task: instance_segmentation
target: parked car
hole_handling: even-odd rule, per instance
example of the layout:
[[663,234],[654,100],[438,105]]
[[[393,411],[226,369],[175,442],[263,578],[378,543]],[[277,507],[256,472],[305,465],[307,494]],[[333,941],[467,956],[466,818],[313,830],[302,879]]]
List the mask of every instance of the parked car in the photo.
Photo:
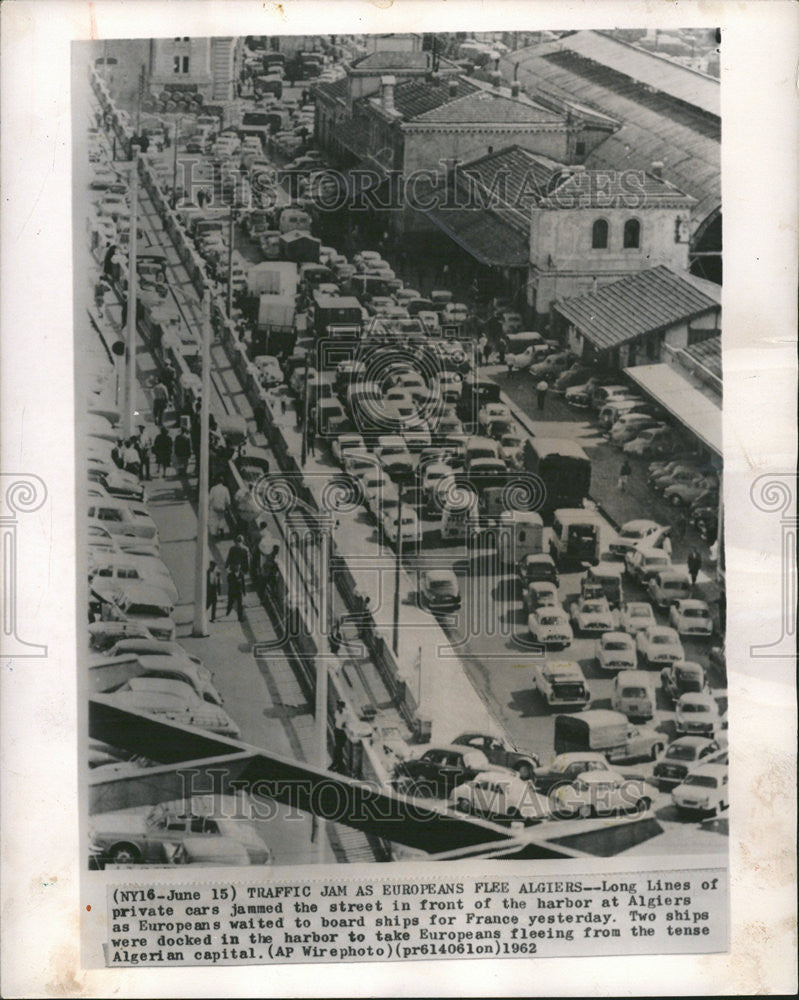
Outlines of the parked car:
[[645,666],[661,665],[684,660],[684,652],[677,632],[670,627],[655,625],[647,628],[637,633],[636,641],[639,654]]
[[411,548],[419,546],[421,536],[421,527],[416,513],[409,507],[403,507],[401,522],[397,510],[387,510],[384,503],[383,508],[380,512],[380,526],[387,541],[396,549],[401,535],[403,548]]
[[676,601],[669,609],[669,623],[681,635],[688,635],[700,637],[710,637],[714,631],[714,626],[709,605],[704,601],[692,599],[683,599]]
[[695,736],[685,736],[677,739],[669,745],[656,763],[652,773],[662,786],[676,785],[682,782],[694,765],[719,751],[721,747],[716,740]]
[[260,836],[251,820],[240,816],[243,811],[241,801],[233,796],[195,796],[188,804],[183,800],[162,803],[145,812],[128,810],[95,814],[90,821],[92,851],[103,863],[124,864],[159,864],[170,860],[168,847],[179,846],[189,838],[218,839],[229,838],[239,843],[244,849],[249,863],[264,865],[272,862],[272,852]]
[[125,500],[134,500],[142,503],[145,498],[145,488],[134,474],[118,469],[103,468],[98,464],[89,461],[87,473],[89,483],[99,484],[108,495]]
[[450,570],[440,569],[432,569],[420,572],[420,581],[419,600],[422,607],[434,613],[450,613],[458,610],[461,606],[461,597],[456,574]]
[[126,682],[114,692],[101,695],[110,703],[124,709],[161,717],[169,721],[234,738],[240,735],[240,729],[224,709],[203,699],[188,683],[170,678],[138,676]]
[[634,638],[625,632],[617,631],[603,633],[598,642],[597,651],[597,663],[600,670],[609,671],[634,670],[637,665],[637,650]]
[[625,557],[625,572],[645,587],[648,583],[651,577],[661,572],[672,568],[671,559],[663,549],[639,548],[627,553]]
[[475,777],[479,772],[490,770],[488,760],[481,751],[452,744],[426,748],[419,758],[412,758],[398,764],[394,779],[395,785],[400,791],[423,797],[431,797],[446,798],[453,788]]
[[646,547],[652,548],[656,546],[657,542],[668,529],[651,520],[645,519],[637,519],[627,522],[622,525],[617,538],[610,543],[609,550],[615,556],[625,556],[639,548]]
[[106,585],[98,580],[91,585],[91,595],[101,604],[103,616],[112,621],[123,621],[134,622],[146,628],[157,639],[174,640],[176,632],[176,626],[172,617],[173,607],[169,596],[161,587],[135,582],[127,583],[123,585],[119,582]]
[[613,425],[610,431],[610,441],[618,448],[640,436],[641,432],[646,429],[663,426],[661,422],[646,414],[630,413],[619,418]]
[[553,816],[560,818],[571,818],[577,816],[583,818],[629,812],[644,813],[650,809],[655,798],[656,790],[643,779],[627,778],[615,771],[594,770],[578,775],[571,784],[559,786],[552,795]]
[[517,572],[523,586],[533,582],[546,581],[557,587],[559,583],[559,577],[557,569],[551,556],[542,554],[529,554],[520,559],[517,565]]
[[701,693],[707,691],[709,688],[704,669],[700,664],[693,661],[677,661],[661,669],[661,685],[667,697],[674,702],[678,701],[684,693]]
[[144,504],[133,501],[127,501],[111,498],[103,501],[90,501],[88,508],[88,517],[97,520],[112,534],[121,534],[128,533],[131,529],[138,537],[158,541],[158,529]]
[[593,634],[614,630],[616,623],[615,615],[611,610],[606,598],[601,598],[581,600],[573,602],[570,607],[570,614],[576,635]]
[[639,632],[657,624],[652,606],[647,602],[628,602],[622,608],[620,614],[620,628],[633,635]]
[[570,645],[573,639],[573,634],[568,616],[561,608],[553,607],[542,607],[532,612],[528,618],[528,627],[532,640],[546,647],[557,647],[563,649]]
[[533,778],[535,770],[540,764],[538,756],[531,751],[520,749],[510,743],[503,737],[484,733],[466,732],[461,734],[453,740],[453,744],[467,746],[481,751],[492,765],[496,765],[516,771],[521,779],[528,780]]
[[646,589],[649,596],[653,603],[660,608],[665,608],[683,599],[690,598],[692,588],[690,578],[687,573],[674,569],[657,571],[649,578]]
[[343,434],[337,437],[333,440],[331,449],[333,455],[337,462],[343,464],[345,453],[350,450],[355,450],[366,451],[366,446],[362,435],[355,433],[350,434]]
[[644,458],[668,455],[674,451],[677,444],[677,439],[672,428],[666,425],[658,425],[643,428],[638,435],[624,444],[623,449],[624,453]]
[[559,597],[556,585],[547,580],[529,582],[523,592],[523,601],[525,610],[530,614],[538,609],[559,607]]
[[550,806],[548,800],[537,792],[530,783],[508,771],[494,771],[479,772],[474,778],[455,787],[450,793],[449,800],[456,809],[497,822],[522,822],[526,825],[542,822],[550,817]]
[[710,491],[718,490],[718,479],[714,476],[704,476],[688,482],[673,483],[665,488],[663,492],[664,499],[673,507],[689,507],[699,498]]
[[124,587],[131,581],[161,588],[167,596],[171,605],[175,605],[179,597],[179,593],[168,568],[160,559],[149,556],[136,556],[124,553],[109,553],[105,554],[90,552],[88,571],[89,580],[97,586],[117,585]]
[[499,439],[500,443],[500,451],[501,457],[509,468],[518,469],[522,468],[523,460],[524,440],[518,432],[513,431],[502,434]]
[[712,737],[722,728],[722,721],[715,698],[707,691],[702,692],[687,692],[681,695],[676,705],[675,712],[675,725],[677,733],[689,735],[698,735]]
[[610,772],[611,768],[603,754],[588,752],[571,752],[557,755],[548,767],[541,766],[536,768],[533,778],[534,785],[541,793],[548,794],[561,785],[569,784],[581,774],[593,771]]
[[728,807],[729,801],[729,774],[727,765],[718,763],[701,764],[688,774],[682,783],[672,790],[672,799],[679,812],[688,814],[717,815]]

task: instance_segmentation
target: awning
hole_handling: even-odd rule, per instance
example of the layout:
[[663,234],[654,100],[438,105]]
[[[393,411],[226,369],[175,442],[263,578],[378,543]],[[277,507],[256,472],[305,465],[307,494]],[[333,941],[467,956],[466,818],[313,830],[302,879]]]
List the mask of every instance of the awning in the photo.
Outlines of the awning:
[[625,374],[638,385],[718,457],[722,457],[722,431],[721,408],[666,363],[628,367],[624,370]]

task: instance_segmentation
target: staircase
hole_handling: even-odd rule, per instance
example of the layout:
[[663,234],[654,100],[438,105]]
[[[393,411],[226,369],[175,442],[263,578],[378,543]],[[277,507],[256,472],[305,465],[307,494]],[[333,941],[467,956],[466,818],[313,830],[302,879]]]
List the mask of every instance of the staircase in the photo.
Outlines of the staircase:
[[212,101],[231,101],[235,94],[235,67],[234,63],[235,39],[231,37],[216,37],[211,40]]

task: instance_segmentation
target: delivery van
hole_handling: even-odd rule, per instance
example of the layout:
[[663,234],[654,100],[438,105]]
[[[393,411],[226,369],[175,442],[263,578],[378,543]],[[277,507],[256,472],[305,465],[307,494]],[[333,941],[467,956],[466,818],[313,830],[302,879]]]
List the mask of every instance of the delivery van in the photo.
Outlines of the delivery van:
[[652,729],[632,725],[624,714],[616,711],[603,709],[590,709],[578,715],[558,715],[555,720],[554,748],[556,754],[588,751],[603,753],[610,762],[635,758],[656,759],[666,746],[666,736]]

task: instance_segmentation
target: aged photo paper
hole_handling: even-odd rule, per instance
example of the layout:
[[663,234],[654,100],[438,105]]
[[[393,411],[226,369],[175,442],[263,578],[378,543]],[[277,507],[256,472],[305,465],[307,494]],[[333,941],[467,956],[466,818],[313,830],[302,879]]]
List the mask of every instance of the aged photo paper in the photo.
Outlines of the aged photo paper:
[[3,995],[603,995],[781,993],[795,991],[797,12],[790,4],[656,4],[228,3],[39,3],[3,7],[2,451]]

